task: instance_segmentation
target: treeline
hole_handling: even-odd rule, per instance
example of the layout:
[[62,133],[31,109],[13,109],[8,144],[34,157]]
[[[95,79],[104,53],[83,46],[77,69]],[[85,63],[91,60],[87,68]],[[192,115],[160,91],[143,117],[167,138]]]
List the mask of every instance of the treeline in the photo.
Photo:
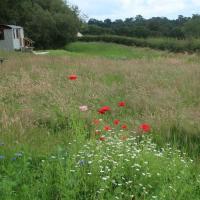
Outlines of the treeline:
[[25,31],[25,35],[29,37],[34,41],[37,48],[56,48],[63,47],[67,43],[73,41],[80,27],[81,23],[79,16],[79,12],[77,8],[68,6],[64,0],[4,0],[0,0],[0,24],[7,24],[18,25],[23,26]]
[[90,19],[87,23],[82,26],[82,33],[88,35],[115,35],[133,37],[141,38],[156,37],[167,37],[180,39],[191,38],[200,38],[200,15],[194,15],[191,17],[186,17],[179,15],[177,19],[171,20],[165,17],[154,17],[150,19],[146,19],[141,16],[142,15],[138,15],[134,18],[128,18],[124,20],[118,19],[120,20],[111,21],[110,19],[106,19],[103,21],[94,19]]

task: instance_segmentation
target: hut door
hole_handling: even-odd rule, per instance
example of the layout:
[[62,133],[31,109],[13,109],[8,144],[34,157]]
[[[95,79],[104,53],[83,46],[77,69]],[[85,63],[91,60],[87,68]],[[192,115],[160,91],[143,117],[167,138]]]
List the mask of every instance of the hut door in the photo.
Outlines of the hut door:
[[22,38],[20,38],[20,46],[22,47],[23,46],[22,42]]

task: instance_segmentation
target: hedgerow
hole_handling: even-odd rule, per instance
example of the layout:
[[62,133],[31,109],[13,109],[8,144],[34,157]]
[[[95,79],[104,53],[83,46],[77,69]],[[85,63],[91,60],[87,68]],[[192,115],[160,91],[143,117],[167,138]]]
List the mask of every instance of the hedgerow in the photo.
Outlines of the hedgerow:
[[121,44],[129,46],[148,47],[155,49],[163,50],[167,50],[173,52],[196,52],[200,51],[200,40],[198,39],[194,39],[180,40],[168,38],[147,38],[149,39],[134,38],[122,36],[110,35],[102,35],[98,36],[94,35],[85,35],[85,36],[78,39],[79,41],[92,42],[98,41],[105,42]]

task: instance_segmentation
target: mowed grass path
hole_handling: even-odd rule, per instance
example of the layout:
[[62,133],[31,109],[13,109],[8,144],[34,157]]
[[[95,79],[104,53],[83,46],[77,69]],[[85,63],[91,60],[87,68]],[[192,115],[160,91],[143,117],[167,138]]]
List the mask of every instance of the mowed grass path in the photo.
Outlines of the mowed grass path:
[[[191,62],[191,56],[162,53],[145,49],[130,48],[118,45],[76,43],[66,47],[73,52],[59,51],[50,51],[50,55],[40,56],[16,53],[9,54],[3,53],[9,60],[0,66],[0,192],[2,199],[121,199],[168,199],[199,199],[200,180],[198,163],[200,148],[200,69],[198,61]],[[98,142],[98,138],[95,134],[96,128],[92,122],[102,117],[102,126],[97,128],[103,130],[103,125],[109,125],[113,127],[113,120],[118,118],[128,126],[128,130],[122,132],[118,129],[111,135],[105,134],[109,142]],[[141,123],[151,124],[152,130],[149,136],[137,137],[138,128]],[[104,116],[98,115],[97,110],[104,105],[108,105],[112,108],[112,112]],[[126,107],[121,111],[117,106],[118,101],[126,101]],[[72,82],[67,79],[70,74],[77,74],[78,79]],[[80,105],[87,105],[89,110],[83,113],[78,110]],[[120,141],[121,137],[128,137],[127,141]]]
[[105,57],[115,59],[124,59],[124,60],[128,59],[132,59],[151,58],[160,57],[165,55],[167,54],[160,51],[157,51],[146,48],[141,48],[129,47],[122,45],[110,44],[106,43],[90,42],[91,43],[83,42],[74,42],[76,43],[72,43],[66,46],[65,49],[70,52],[88,55]]

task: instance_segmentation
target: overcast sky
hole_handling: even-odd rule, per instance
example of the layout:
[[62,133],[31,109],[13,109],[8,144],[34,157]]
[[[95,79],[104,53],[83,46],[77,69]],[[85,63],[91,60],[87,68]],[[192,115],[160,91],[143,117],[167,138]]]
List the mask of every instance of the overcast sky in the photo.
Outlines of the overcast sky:
[[86,14],[89,18],[104,19],[109,18],[113,20],[116,19],[124,19],[128,17],[133,17],[140,14],[146,18],[149,18],[154,16],[167,17],[172,19],[177,17],[179,15],[190,16],[193,14],[200,14],[200,0],[68,0],[69,4],[77,5],[83,14]]

